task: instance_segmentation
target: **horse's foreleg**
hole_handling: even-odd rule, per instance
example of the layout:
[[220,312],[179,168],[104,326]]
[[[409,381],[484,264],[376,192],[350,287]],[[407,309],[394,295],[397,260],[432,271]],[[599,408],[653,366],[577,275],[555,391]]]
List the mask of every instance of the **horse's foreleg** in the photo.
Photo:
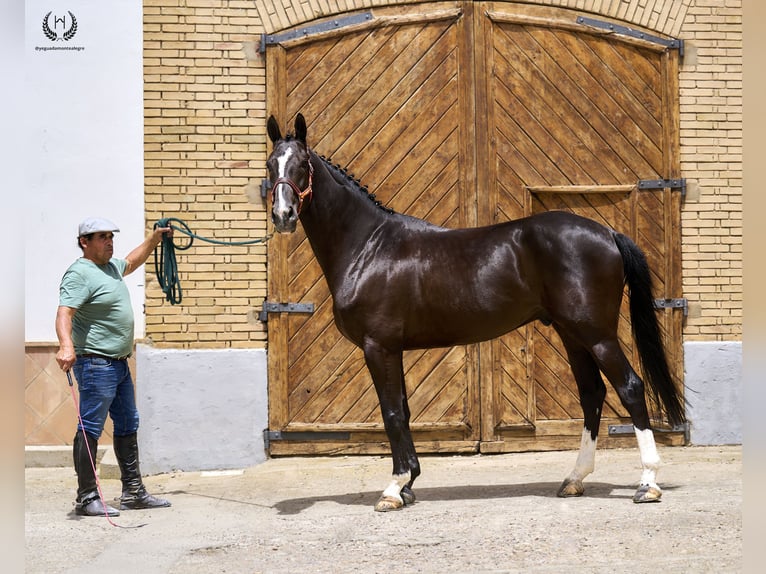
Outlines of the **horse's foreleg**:
[[403,487],[400,493],[404,501],[405,505],[413,504],[416,498],[412,488],[414,481],[421,473],[419,462],[415,451],[414,444],[409,426],[410,420],[410,412],[404,380],[404,375],[402,370],[401,381],[402,379],[402,388],[403,406],[405,418],[404,433],[404,443],[410,471],[410,480]]
[[366,363],[372,377],[379,400],[384,425],[391,449],[393,466],[392,480],[383,492],[375,507],[376,511],[396,510],[415,500],[411,488],[412,482],[420,472],[409,428],[409,410],[406,403],[403,371],[402,352],[390,352],[375,342],[368,339],[365,343],[364,351]]
[[402,490],[410,480],[410,472],[399,474],[394,473],[391,481],[384,491],[374,507],[375,511],[383,512],[400,509],[405,506],[405,501],[403,495]]

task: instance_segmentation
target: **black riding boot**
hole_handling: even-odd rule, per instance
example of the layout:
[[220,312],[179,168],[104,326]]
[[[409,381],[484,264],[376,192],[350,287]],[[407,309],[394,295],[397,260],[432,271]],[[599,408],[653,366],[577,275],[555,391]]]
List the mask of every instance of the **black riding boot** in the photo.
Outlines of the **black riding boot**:
[[73,457],[75,470],[78,478],[78,486],[75,513],[82,516],[119,516],[119,511],[105,504],[99,496],[94,466],[96,460],[98,440],[85,434],[82,430],[78,430],[73,441]]
[[142,481],[139,465],[137,433],[125,436],[113,436],[113,447],[120,468],[122,485],[121,509],[139,509],[169,507],[171,503],[167,500],[155,497],[148,493]]

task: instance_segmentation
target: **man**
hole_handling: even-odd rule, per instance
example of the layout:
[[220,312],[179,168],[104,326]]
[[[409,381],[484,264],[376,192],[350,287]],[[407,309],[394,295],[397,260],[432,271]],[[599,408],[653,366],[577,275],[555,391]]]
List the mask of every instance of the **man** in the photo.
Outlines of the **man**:
[[79,226],[77,242],[84,255],[71,265],[62,277],[55,326],[60,347],[55,358],[64,372],[73,370],[78,383],[81,419],[73,443],[73,455],[78,484],[75,512],[82,516],[118,516],[120,511],[108,505],[99,498],[95,469],[91,461],[95,462],[98,442],[109,414],[113,421],[113,448],[120,468],[122,485],[120,509],[157,508],[171,506],[169,501],[151,496],[143,484],[139,467],[137,436],[139,417],[135,402],[134,388],[127,360],[132,353],[134,341],[134,318],[128,290],[123,278],[141,266],[166,233],[172,236],[171,227],[157,228],[124,259],[113,258],[113,239],[118,227],[109,220],[101,218],[87,218]]

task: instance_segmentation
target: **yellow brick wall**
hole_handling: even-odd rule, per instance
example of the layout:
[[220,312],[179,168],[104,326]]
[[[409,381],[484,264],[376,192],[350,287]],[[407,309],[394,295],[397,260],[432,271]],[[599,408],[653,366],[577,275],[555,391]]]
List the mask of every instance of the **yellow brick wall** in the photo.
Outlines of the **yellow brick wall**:
[[[225,241],[257,238],[266,235],[266,214],[258,192],[266,158],[265,62],[257,50],[262,33],[272,33],[325,16],[392,3],[382,0],[144,0],[145,192],[147,226],[164,216],[182,218],[196,234]],[[742,315],[742,152],[741,143],[742,69],[741,0],[542,0],[532,3],[571,8],[616,18],[686,40],[688,53],[681,67],[681,168],[691,187],[682,212],[684,293],[691,305],[685,328],[685,340],[740,340]],[[266,294],[266,249],[262,244],[245,247],[216,246],[196,240],[191,250],[177,252],[183,297],[181,306],[164,302],[150,261],[147,265],[147,339],[159,347],[188,348],[265,347],[266,333],[256,314]]]
[[742,13],[741,0],[697,0],[691,2],[684,20],[681,35],[690,45],[690,52],[681,69],[680,79],[681,145],[681,173],[695,185],[682,211],[683,249],[683,290],[690,303],[690,313],[685,330],[685,340],[741,340],[742,328]]
[[[263,28],[252,0],[144,0],[145,201],[147,226],[166,216],[180,218],[198,236],[223,241],[242,241],[266,236],[266,216],[259,192],[266,152],[264,132],[265,82],[264,67],[254,47]],[[191,348],[257,347],[265,344],[265,330],[256,317],[266,293],[266,249],[263,243],[252,246],[222,246],[196,240],[189,251],[176,251],[182,294],[182,304],[173,306],[163,299],[151,260],[147,264],[146,335],[155,346]],[[187,244],[188,238],[176,232],[176,243]]]

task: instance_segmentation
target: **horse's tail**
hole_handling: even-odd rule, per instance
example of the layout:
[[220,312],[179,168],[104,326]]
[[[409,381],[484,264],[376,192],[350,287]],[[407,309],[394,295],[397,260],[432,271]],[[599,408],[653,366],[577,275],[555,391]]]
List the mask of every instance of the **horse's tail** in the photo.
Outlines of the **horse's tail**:
[[657,319],[655,313],[651,284],[651,276],[647,261],[643,253],[633,241],[625,235],[613,232],[614,239],[622,256],[626,281],[629,290],[631,319],[633,334],[638,350],[644,379],[655,402],[663,407],[671,425],[676,426],[686,421],[683,403],[670,373]]

